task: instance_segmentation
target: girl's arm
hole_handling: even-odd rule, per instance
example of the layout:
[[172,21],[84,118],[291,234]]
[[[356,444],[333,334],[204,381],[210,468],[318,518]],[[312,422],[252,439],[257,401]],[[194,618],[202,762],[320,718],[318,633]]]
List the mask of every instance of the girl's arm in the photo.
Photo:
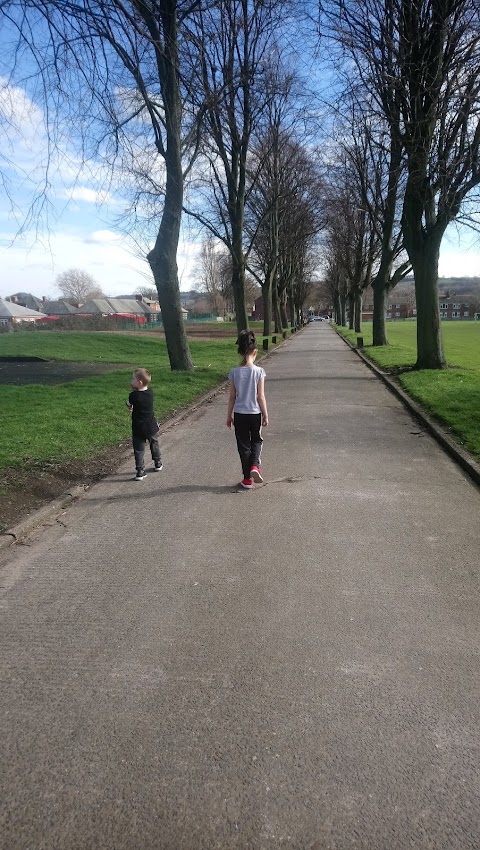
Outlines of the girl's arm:
[[257,389],[257,398],[259,406],[262,413],[262,425],[267,427],[268,423],[268,414],[265,396],[264,389],[264,378],[260,378],[258,382]]
[[230,380],[230,391],[228,404],[227,419],[226,423],[228,428],[231,428],[233,423],[233,410],[236,398],[236,390],[234,382]]

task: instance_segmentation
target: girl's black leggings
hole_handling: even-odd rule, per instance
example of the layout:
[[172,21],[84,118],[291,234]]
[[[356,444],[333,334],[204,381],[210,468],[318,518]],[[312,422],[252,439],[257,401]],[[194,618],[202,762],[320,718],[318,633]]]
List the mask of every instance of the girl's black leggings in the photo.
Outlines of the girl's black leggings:
[[244,478],[250,478],[250,471],[253,466],[259,466],[263,440],[261,434],[261,413],[255,414],[250,414],[234,413],[234,427],[238,450],[240,456]]

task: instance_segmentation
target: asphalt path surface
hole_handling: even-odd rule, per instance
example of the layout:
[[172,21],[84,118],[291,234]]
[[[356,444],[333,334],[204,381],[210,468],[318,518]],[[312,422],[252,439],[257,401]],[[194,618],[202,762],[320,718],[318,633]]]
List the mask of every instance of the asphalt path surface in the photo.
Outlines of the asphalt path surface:
[[325,323],[309,326],[266,360],[266,392],[271,424],[264,431],[264,483],[250,492],[237,492],[240,469],[234,438],[225,426],[227,395],[221,394],[163,435],[164,471],[134,483],[131,462],[94,488],[57,521],[31,535],[24,545],[9,548],[1,573],[1,694],[0,847],[5,850],[274,850],[404,850],[478,850],[480,843],[479,490],[424,432],[383,385]]

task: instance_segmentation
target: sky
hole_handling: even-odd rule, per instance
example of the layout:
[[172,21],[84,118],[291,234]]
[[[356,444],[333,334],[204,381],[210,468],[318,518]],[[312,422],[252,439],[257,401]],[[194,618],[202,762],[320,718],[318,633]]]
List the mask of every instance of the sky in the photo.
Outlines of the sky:
[[[56,298],[60,294],[55,282],[57,276],[68,269],[75,268],[90,273],[107,296],[133,294],[138,287],[154,284],[147,262],[117,224],[123,206],[122,199],[102,190],[102,172],[100,163],[80,163],[65,137],[58,154],[50,163],[48,202],[42,207],[39,200],[31,206],[44,172],[46,140],[42,113],[22,88],[9,86],[0,77],[0,104],[2,145],[0,151],[0,298],[19,292],[29,292],[39,297]],[[459,236],[458,228],[452,227],[445,237],[441,252],[439,272],[442,277],[480,276],[480,244],[476,244],[470,235]],[[181,290],[186,291],[194,287],[198,264],[199,242],[189,234],[187,225],[181,238],[177,257]]]
[[[139,286],[153,286],[153,280],[148,263],[136,245],[117,224],[124,208],[123,199],[100,187],[108,184],[108,176],[100,162],[81,163],[65,137],[55,153],[50,156],[47,194],[43,195],[47,142],[42,112],[30,99],[22,87],[11,87],[0,77],[0,215],[0,298],[19,292],[29,292],[39,297],[55,298],[60,294],[55,282],[58,275],[68,269],[75,268],[90,273],[105,294],[113,296],[134,293]],[[181,290],[194,288],[199,241],[190,237],[187,226],[181,236],[177,258]]]

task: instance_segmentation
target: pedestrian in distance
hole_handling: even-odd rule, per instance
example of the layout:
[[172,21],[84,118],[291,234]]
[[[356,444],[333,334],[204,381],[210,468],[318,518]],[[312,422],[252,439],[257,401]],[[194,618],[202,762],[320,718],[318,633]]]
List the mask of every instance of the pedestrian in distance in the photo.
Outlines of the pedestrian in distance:
[[234,425],[236,440],[242,467],[243,478],[239,485],[244,489],[252,489],[255,482],[263,482],[260,470],[262,443],[261,427],[268,425],[268,415],[264,389],[265,370],[255,364],[257,353],[255,334],[249,330],[242,330],[237,339],[238,352],[242,359],[241,365],[234,368],[229,372],[230,388],[226,426],[230,429]]
[[137,368],[133,373],[131,384],[132,391],[130,393],[126,404],[132,415],[132,439],[136,470],[135,481],[142,481],[145,475],[144,458],[147,441],[148,442],[154,466],[154,471],[160,471],[163,467],[159,442],[159,425],[154,413],[154,394],[149,385],[151,380],[151,374],[147,369]]

